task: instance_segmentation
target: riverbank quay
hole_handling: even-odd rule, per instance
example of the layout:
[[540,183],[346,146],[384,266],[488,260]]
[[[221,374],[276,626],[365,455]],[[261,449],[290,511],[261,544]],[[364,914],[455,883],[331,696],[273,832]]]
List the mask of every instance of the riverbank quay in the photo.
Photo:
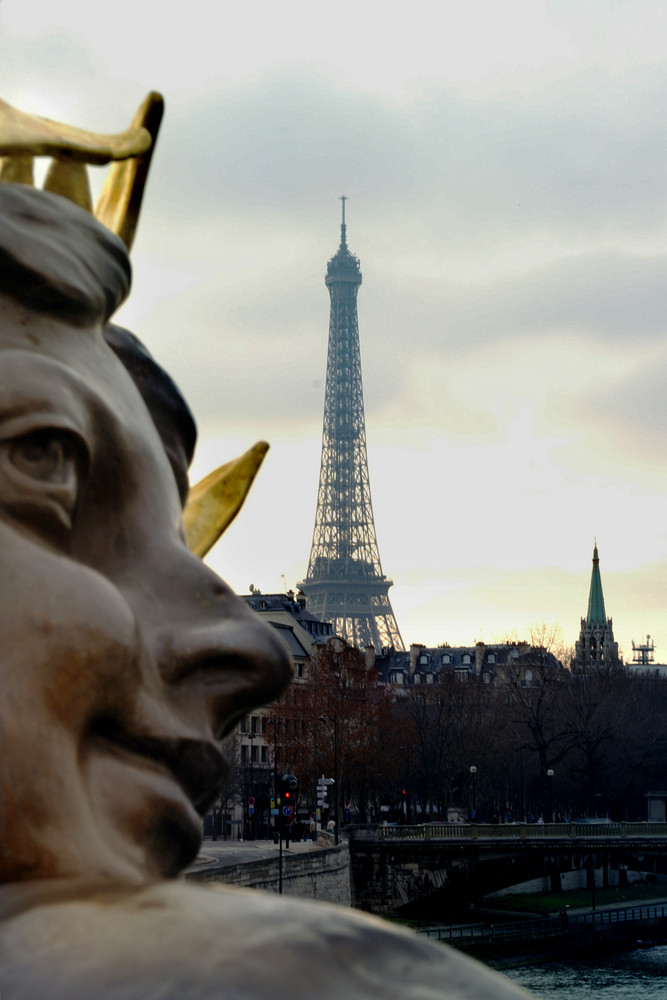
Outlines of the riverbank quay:
[[282,882],[282,894],[352,906],[352,895],[349,847],[346,840],[335,846],[334,836],[320,830],[317,841],[290,841],[289,848],[283,843],[281,856],[279,845],[271,841],[205,840],[199,854],[181,877],[191,881],[226,884],[278,892]]
[[520,920],[503,918],[507,913],[496,912],[497,922],[434,926],[417,929],[418,934],[444,942],[469,953],[494,967],[501,968],[541,961],[566,960],[599,957],[638,947],[649,947],[667,942],[667,899],[652,902],[567,911],[548,917],[534,917]]

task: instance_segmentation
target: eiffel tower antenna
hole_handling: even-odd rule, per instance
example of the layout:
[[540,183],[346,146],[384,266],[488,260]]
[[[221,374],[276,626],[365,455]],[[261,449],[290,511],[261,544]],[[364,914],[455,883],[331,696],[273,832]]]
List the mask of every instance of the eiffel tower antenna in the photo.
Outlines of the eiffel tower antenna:
[[368,467],[356,298],[362,279],[359,261],[347,248],[345,213],[346,196],[342,196],[341,242],[338,251],[328,262],[325,282],[329,290],[331,303],[320,475],[314,531],[307,576],[299,585],[308,598],[308,610],[321,619],[332,622],[335,632],[360,649],[372,644],[378,650],[390,647],[402,651],[404,647],[388,595],[392,582],[382,573],[372,507]]

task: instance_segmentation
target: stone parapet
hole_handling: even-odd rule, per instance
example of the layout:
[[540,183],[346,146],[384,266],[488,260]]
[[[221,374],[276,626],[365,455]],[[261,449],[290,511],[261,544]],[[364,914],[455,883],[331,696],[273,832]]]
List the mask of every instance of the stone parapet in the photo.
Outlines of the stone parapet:
[[[338,845],[296,854],[283,853],[282,874],[282,894],[351,906],[352,900],[349,845],[344,841]],[[279,859],[273,858],[230,865],[214,862],[208,865],[199,865],[196,870],[188,871],[184,877],[189,880],[212,883],[216,882],[248,888],[256,888],[277,892],[279,881]]]

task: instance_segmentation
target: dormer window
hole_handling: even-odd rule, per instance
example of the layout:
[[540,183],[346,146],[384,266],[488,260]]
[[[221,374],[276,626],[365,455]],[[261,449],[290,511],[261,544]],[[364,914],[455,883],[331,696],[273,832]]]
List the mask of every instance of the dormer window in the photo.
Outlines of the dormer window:
[[465,654],[463,655],[462,660],[463,664],[468,665],[471,663],[471,658],[470,654]]
[[491,664],[495,664],[496,662],[496,654],[494,653],[489,653],[488,656],[488,663]]
[[451,662],[451,655],[449,654],[443,654],[441,660],[441,661],[443,665],[450,664]]

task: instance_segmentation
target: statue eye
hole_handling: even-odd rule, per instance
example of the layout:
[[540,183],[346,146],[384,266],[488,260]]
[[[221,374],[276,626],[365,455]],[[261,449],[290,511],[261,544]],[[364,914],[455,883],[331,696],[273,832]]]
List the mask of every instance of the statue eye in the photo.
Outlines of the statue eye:
[[34,432],[13,442],[11,453],[11,459],[16,468],[24,474],[42,482],[65,484],[76,470],[77,450],[73,435],[58,429]]
[[89,467],[89,453],[84,439],[75,431],[61,427],[41,427],[26,433],[0,441],[0,506],[23,522],[37,528],[42,532],[71,531],[81,485]]

